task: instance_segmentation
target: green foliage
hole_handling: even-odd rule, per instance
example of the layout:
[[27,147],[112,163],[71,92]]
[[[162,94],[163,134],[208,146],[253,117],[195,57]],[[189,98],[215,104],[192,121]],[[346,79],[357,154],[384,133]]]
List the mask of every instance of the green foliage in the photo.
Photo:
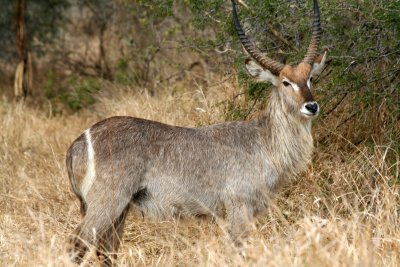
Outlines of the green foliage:
[[149,0],[137,0],[137,4],[141,7],[142,11],[141,17],[148,17],[150,16],[154,18],[165,18],[165,17],[173,15],[173,0]]
[[217,26],[219,22],[223,21],[225,17],[220,11],[225,1],[221,0],[204,1],[200,0],[193,0],[191,1],[186,1],[186,5],[187,4],[191,10],[193,14],[197,14],[192,20],[193,26],[197,27],[198,29],[203,30],[207,27]]
[[51,71],[50,70],[47,74],[47,79],[46,83],[43,87],[43,93],[45,97],[45,98],[50,100],[56,97],[56,91],[57,76],[55,72]]
[[[371,15],[384,24],[388,27],[390,27],[397,30],[398,31],[400,30],[400,0],[394,0],[392,1],[384,1],[384,8],[372,9],[373,11]],[[366,8],[365,12],[367,13],[370,11]],[[397,31],[398,37],[399,35],[399,31],[398,33]]]
[[248,117],[249,113],[249,112],[246,107],[241,106],[236,104],[235,101],[228,101],[226,109],[226,119],[234,121],[235,120],[244,120]]
[[66,90],[66,88],[61,88],[59,98],[61,102],[67,105],[70,109],[74,111],[78,111],[84,107],[95,103],[94,94],[100,90],[101,86],[100,82],[96,79],[87,78],[87,79],[80,80],[76,78],[72,77],[69,81],[69,86],[72,87],[72,90]]
[[95,103],[95,94],[101,90],[102,84],[101,80],[94,78],[80,78],[73,76],[69,77],[68,79],[60,83],[61,79],[56,73],[51,71],[47,75],[47,81],[43,89],[43,93],[45,98],[49,100],[52,104],[53,112],[55,114],[61,112],[63,105],[67,107],[74,112],[78,111],[85,107],[89,106]]
[[116,66],[116,71],[114,75],[114,81],[119,84],[126,85],[132,85],[133,81],[133,78],[130,71],[129,70],[129,63],[126,59],[122,58],[118,60]]

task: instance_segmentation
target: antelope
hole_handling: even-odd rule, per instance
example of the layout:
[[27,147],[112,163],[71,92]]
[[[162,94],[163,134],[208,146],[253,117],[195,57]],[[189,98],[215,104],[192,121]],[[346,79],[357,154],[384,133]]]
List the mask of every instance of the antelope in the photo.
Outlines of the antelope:
[[233,18],[241,43],[251,58],[245,60],[246,69],[254,79],[263,82],[270,82],[275,86],[270,93],[269,101],[262,115],[253,120],[228,122],[196,128],[187,128],[168,125],[153,121],[125,116],[111,117],[96,123],[79,136],[68,149],[66,156],[67,170],[72,189],[80,201],[80,208],[83,219],[77,227],[71,240],[70,256],[75,263],[81,263],[90,245],[94,246],[106,265],[112,265],[123,234],[124,224],[129,209],[136,207],[144,216],[156,219],[196,216],[207,216],[221,219],[225,222],[228,235],[235,244],[239,244],[251,229],[253,218],[267,209],[270,200],[283,182],[305,170],[311,160],[313,148],[313,140],[311,132],[311,121],[319,112],[319,107],[312,94],[311,78],[321,72],[325,63],[327,51],[317,55],[321,32],[318,2],[314,0],[314,19],[312,27],[312,36],[305,58],[297,65],[285,65],[266,56],[251,43],[243,31],[237,15],[236,2],[232,0],[232,10]]

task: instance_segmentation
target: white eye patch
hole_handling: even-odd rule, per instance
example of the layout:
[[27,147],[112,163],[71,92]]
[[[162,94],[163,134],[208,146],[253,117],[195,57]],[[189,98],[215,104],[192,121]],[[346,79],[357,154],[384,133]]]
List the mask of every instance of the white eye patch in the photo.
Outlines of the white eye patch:
[[285,77],[284,77],[282,81],[282,82],[285,86],[285,83],[287,83],[291,85],[291,86],[294,90],[295,91],[299,91],[300,89],[300,88],[296,83],[292,82]]

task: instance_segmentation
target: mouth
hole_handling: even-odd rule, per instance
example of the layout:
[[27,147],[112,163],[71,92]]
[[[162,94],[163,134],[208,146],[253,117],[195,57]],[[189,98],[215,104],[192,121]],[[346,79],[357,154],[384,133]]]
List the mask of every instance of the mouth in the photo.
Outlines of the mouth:
[[307,118],[312,118],[317,116],[319,112],[319,108],[317,104],[314,105],[317,105],[312,108],[306,104],[304,105],[303,105],[300,111],[304,117],[305,116]]
[[318,112],[314,113],[313,113],[306,111],[303,112],[303,111],[300,112],[307,118],[312,118],[317,116],[318,114]]

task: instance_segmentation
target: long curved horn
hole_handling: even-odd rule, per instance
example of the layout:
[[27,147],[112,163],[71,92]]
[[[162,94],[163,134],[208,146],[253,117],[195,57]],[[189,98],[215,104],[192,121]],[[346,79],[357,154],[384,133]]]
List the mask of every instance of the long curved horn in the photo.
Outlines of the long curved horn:
[[246,51],[250,54],[250,56],[256,60],[258,64],[259,64],[264,68],[268,70],[275,75],[279,75],[280,71],[284,68],[284,64],[281,63],[267,57],[260,52],[251,42],[247,37],[244,31],[241,26],[237,13],[235,0],[231,0],[232,2],[232,10],[234,23],[238,33],[241,42]]
[[317,56],[317,51],[321,36],[321,35],[320,14],[317,0],[314,0],[314,17],[312,29],[312,37],[306,54],[303,60],[303,62],[313,65],[314,61]]

